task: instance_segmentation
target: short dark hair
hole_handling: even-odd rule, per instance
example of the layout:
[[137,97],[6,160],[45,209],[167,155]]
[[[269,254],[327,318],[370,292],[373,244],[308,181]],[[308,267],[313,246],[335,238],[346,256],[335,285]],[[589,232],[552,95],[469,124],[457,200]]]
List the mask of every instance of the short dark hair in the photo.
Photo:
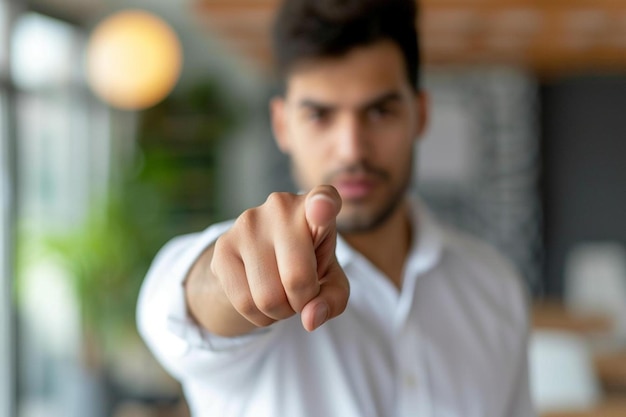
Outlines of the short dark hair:
[[400,48],[405,61],[407,75],[412,86],[418,91],[420,84],[420,55],[417,28],[418,7],[415,0],[284,0],[276,16],[272,36],[275,66],[283,84],[295,64],[304,60],[327,57],[340,57],[356,47],[369,45],[382,40],[390,40]]

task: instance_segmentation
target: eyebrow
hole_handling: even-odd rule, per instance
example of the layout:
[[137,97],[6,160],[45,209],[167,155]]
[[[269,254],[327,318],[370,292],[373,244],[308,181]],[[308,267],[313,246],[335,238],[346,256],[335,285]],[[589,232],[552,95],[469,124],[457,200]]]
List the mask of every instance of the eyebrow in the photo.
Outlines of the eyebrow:
[[383,94],[363,104],[358,108],[362,111],[370,109],[381,106],[385,104],[389,104],[391,102],[397,102],[401,101],[401,96],[399,92],[395,91],[390,91]]
[[[358,106],[359,111],[363,111],[369,109],[386,104],[390,102],[400,101],[401,97],[400,93],[396,91],[389,91]],[[298,103],[298,107],[303,108],[309,108],[330,111],[336,108],[334,105],[317,101],[313,99],[304,98]]]

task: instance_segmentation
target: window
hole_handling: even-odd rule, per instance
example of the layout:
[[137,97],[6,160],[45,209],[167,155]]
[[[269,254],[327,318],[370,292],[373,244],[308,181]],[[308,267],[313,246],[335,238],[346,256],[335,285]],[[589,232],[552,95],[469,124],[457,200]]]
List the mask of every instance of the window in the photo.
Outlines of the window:
[[12,180],[10,164],[6,110],[6,94],[0,90],[0,415],[12,416],[15,382],[13,364],[13,317],[12,282],[12,250],[13,246],[12,221],[13,217]]
[[14,415],[15,374],[14,369],[13,320],[12,279],[13,218],[13,179],[11,165],[12,158],[9,134],[7,110],[7,89],[8,47],[9,5],[6,1],[0,0],[0,415]]
[[80,310],[67,272],[49,256],[44,246],[51,235],[81,222],[88,209],[91,199],[106,187],[109,170],[109,114],[107,108],[91,97],[82,77],[83,52],[87,37],[79,28],[60,20],[32,12],[22,14],[16,19],[11,32],[11,50],[9,65],[14,92],[12,99],[16,137],[16,168],[19,189],[16,214],[19,261],[16,306],[19,338],[14,343],[18,353],[17,413],[6,414],[21,417],[49,417],[98,416],[98,393],[91,388],[93,384],[82,365]]

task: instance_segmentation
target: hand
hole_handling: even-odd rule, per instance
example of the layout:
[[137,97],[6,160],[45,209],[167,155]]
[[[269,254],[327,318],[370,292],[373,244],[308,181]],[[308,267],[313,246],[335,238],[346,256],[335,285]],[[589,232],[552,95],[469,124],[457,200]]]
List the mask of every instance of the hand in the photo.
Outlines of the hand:
[[216,242],[210,267],[213,274],[219,281],[225,295],[234,309],[249,322],[261,328],[300,312],[303,326],[308,331],[312,331],[330,319],[342,313],[346,307],[349,295],[349,283],[335,256],[336,236],[336,217],[341,208],[341,198],[332,186],[318,186],[305,195],[282,193],[273,193],[262,206],[245,211],[237,220],[231,230],[219,238]]

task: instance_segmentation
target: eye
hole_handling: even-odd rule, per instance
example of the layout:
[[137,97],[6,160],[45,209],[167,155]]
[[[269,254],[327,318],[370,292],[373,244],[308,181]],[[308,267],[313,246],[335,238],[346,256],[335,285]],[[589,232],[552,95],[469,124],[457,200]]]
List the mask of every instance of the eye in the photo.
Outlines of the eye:
[[328,120],[330,116],[330,112],[328,109],[318,108],[311,108],[306,111],[305,115],[306,119],[312,122],[318,123],[322,123]]
[[383,119],[389,116],[393,113],[389,106],[383,105],[378,105],[380,106],[375,106],[369,109],[367,113],[368,118],[371,120],[375,121]]

